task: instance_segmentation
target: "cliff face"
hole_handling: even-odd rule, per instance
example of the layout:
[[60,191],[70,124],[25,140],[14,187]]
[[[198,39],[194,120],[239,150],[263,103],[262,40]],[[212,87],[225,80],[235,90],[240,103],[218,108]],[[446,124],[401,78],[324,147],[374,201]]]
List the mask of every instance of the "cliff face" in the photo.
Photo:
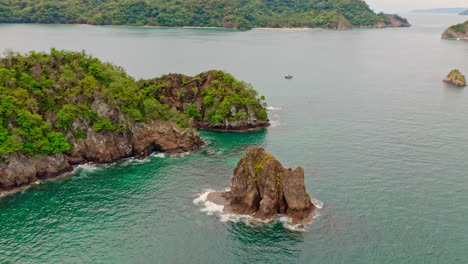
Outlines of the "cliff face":
[[468,21],[467,21],[464,23],[455,25],[450,27],[443,32],[442,37],[442,38],[455,39],[468,39]]
[[111,163],[127,157],[144,157],[155,151],[171,153],[178,153],[192,151],[203,145],[198,133],[191,129],[182,129],[172,122],[160,122],[142,123],[137,125],[129,131],[118,133],[113,132],[101,133],[96,133],[90,130],[85,139],[75,139],[71,140],[72,147],[70,151],[53,155],[28,156],[20,153],[16,153],[9,156],[4,162],[0,164],[0,190],[6,190],[15,188],[32,183],[41,179],[52,178],[64,173],[72,170],[74,165],[90,162],[99,163]]
[[455,69],[451,71],[444,80],[444,82],[450,83],[457,86],[467,86],[466,78],[465,77],[458,69]]
[[257,93],[249,84],[236,80],[232,75],[219,71],[209,71],[200,74],[193,77],[180,74],[171,74],[145,81],[140,81],[139,86],[143,89],[147,89],[151,90],[151,95],[156,98],[162,103],[170,106],[174,108],[178,111],[187,115],[191,118],[193,127],[200,129],[208,129],[226,131],[241,131],[266,127],[270,125],[267,116],[266,105],[263,101],[263,97],[257,97]]
[[[247,151],[237,165],[234,171],[234,176],[231,182],[231,190],[227,192],[210,194],[208,198],[216,203],[221,203],[225,205],[225,212],[230,213],[251,215],[255,218],[263,220],[271,220],[275,218],[281,213],[291,218],[293,224],[304,224],[311,221],[315,207],[306,191],[304,183],[304,171],[300,166],[294,170],[284,168],[279,161],[269,154],[262,148],[252,148]],[[225,202],[220,202],[223,198]]]

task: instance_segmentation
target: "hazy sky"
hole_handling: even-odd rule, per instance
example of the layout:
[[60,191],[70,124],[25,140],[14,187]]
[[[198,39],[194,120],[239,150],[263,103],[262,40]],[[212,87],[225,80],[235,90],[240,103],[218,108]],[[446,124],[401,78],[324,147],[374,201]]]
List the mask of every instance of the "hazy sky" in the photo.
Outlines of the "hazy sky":
[[406,11],[414,9],[437,8],[456,7],[468,7],[468,0],[365,0],[370,6],[370,7],[376,11],[393,12],[397,11],[399,12]]

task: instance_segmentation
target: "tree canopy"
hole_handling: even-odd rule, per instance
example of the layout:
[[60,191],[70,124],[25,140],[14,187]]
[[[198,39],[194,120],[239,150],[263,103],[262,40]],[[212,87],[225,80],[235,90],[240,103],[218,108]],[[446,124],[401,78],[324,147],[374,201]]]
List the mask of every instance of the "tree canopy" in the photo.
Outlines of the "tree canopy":
[[[230,74],[220,71],[213,71],[200,74],[201,77],[189,77],[175,73],[158,79],[136,81],[121,68],[112,64],[103,62],[83,52],[62,51],[53,49],[49,53],[33,51],[27,54],[8,52],[0,61],[0,162],[6,156],[16,152],[32,155],[44,154],[50,155],[70,150],[69,139],[85,139],[90,131],[97,133],[116,133],[128,131],[138,122],[149,122],[154,120],[173,121],[183,128],[191,126],[191,118],[213,122],[246,118],[241,115],[233,115],[229,110],[233,107],[253,110],[258,119],[268,119],[262,97],[260,99],[250,85],[237,80]],[[176,106],[182,103],[183,93],[199,93],[204,100],[199,100],[198,109],[194,106],[182,109]],[[168,101],[168,82],[174,76],[181,80],[179,89],[174,90],[175,94],[172,101]]]
[[389,19],[383,13],[375,14],[363,0],[222,0],[0,0],[0,23],[59,23],[72,24],[158,26],[191,26],[236,28],[269,27],[312,27],[337,28],[339,24],[354,26],[372,26],[378,23],[390,23]]

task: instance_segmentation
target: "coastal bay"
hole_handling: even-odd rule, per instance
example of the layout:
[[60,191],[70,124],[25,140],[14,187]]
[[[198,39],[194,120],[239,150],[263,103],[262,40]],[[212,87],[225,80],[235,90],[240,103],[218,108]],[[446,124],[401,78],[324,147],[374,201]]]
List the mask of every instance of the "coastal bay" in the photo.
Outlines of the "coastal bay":
[[[224,133],[201,131],[201,138],[210,144],[185,157],[173,158],[157,152],[142,160],[128,159],[109,165],[86,164],[77,168],[74,174],[54,180],[39,182],[29,189],[0,199],[0,259],[6,263],[72,263],[83,262],[106,263],[313,263],[393,263],[406,261],[413,263],[459,263],[468,257],[466,251],[468,232],[466,224],[468,183],[466,157],[468,149],[467,125],[468,97],[465,90],[443,83],[440,79],[453,68],[468,72],[467,45],[465,41],[440,40],[440,34],[446,27],[466,21],[463,16],[439,15],[407,15],[414,27],[406,28],[336,30],[250,30],[114,27],[54,25],[1,24],[0,50],[12,49],[19,52],[46,51],[52,48],[82,51],[124,67],[130,76],[147,79],[169,73],[181,73],[191,76],[213,69],[224,70],[251,84],[267,99],[271,128],[250,133]],[[207,188],[222,190],[230,180],[235,166],[247,147],[260,146],[279,159],[285,167],[304,166],[306,188],[312,198],[323,202],[323,208],[317,210],[319,216],[304,230],[296,230],[279,221],[266,224],[229,218],[224,220],[192,203]],[[285,74],[294,74],[293,80],[284,79]]]

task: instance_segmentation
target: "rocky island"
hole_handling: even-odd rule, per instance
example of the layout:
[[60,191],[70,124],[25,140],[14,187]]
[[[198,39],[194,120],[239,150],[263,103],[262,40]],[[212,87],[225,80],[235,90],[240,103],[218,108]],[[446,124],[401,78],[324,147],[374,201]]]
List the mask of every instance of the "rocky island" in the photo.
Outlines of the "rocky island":
[[464,75],[457,69],[455,69],[451,71],[444,80],[444,82],[450,83],[457,86],[467,86],[466,79]]
[[[142,158],[155,151],[173,153],[190,152],[204,144],[195,128],[241,129],[263,127],[269,125],[263,97],[257,99],[257,93],[248,85],[235,79],[232,75],[219,71],[211,71],[192,78],[176,74],[167,75],[159,79],[136,81],[121,68],[112,64],[103,62],[82,52],[61,51],[53,49],[49,53],[33,52],[24,55],[12,52],[6,54],[0,61],[0,191],[13,189],[42,179],[54,177],[71,170],[76,165],[90,162],[99,163],[108,163],[129,157]],[[180,82],[168,83],[168,80],[180,80]]]
[[239,162],[234,170],[234,176],[231,182],[230,190],[223,192],[213,192],[208,195],[207,199],[216,204],[224,206],[224,212],[229,213],[247,215],[251,215],[255,218],[266,221],[275,219],[280,214],[290,217],[292,225],[299,225],[307,223],[311,221],[314,215],[315,208],[305,188],[304,179],[304,171],[302,167],[299,167],[294,170],[284,168],[278,160],[261,148],[252,148],[247,151]]
[[465,21],[467,22],[455,25],[454,25],[445,30],[442,35],[442,38],[453,39],[468,39],[468,21]]
[[254,129],[263,128],[270,125],[267,117],[266,104],[263,103],[264,97],[257,98],[257,93],[249,84],[237,80],[231,75],[222,71],[217,70],[203,73],[193,77],[180,74],[172,74],[149,80],[142,80],[138,82],[141,89],[151,89],[152,95],[158,99],[161,103],[172,106],[178,111],[187,115],[191,118],[192,126],[199,129],[207,129],[225,131],[244,131]]
[[0,23],[45,23],[107,25],[151,26],[174,27],[213,27],[239,29],[264,28],[318,28],[341,29],[368,27],[380,28],[387,27],[405,27],[410,26],[407,20],[397,15],[377,14],[362,0],[329,0],[311,1],[255,0],[232,1],[218,0],[205,1],[201,0],[190,1],[186,0],[153,0],[149,1],[135,0],[112,0],[102,1],[68,0],[57,1],[53,0],[10,0],[0,3]]

